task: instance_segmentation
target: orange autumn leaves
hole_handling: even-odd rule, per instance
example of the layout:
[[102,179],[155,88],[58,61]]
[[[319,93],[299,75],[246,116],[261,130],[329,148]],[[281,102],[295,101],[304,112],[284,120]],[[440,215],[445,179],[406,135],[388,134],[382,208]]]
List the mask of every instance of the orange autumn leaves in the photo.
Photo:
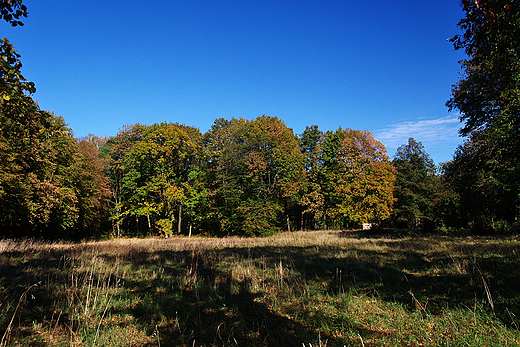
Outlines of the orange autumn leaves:
[[[390,163],[383,145],[375,139],[370,132],[342,129],[324,134],[315,127],[315,142],[311,156],[314,163],[310,164],[309,152],[303,149],[303,134],[299,137],[278,118],[263,115],[253,120],[235,119],[217,119],[211,129],[203,135],[197,129],[178,124],[157,124],[149,127],[137,125],[121,132],[115,139],[113,168],[119,168],[112,182],[119,182],[116,223],[127,230],[137,229],[162,233],[187,233],[187,229],[211,234],[268,235],[281,230],[291,230],[311,227],[342,227],[387,219],[392,209],[395,171]],[[121,153],[121,148],[126,148],[126,152]]]
[[335,154],[326,168],[326,180],[328,181],[329,195],[331,202],[328,214],[334,218],[342,217],[354,223],[364,223],[383,220],[389,218],[394,199],[393,194],[396,171],[391,164],[387,155],[385,147],[368,132],[349,129],[344,130],[340,128],[334,133],[329,133],[330,137],[336,137],[339,141]]

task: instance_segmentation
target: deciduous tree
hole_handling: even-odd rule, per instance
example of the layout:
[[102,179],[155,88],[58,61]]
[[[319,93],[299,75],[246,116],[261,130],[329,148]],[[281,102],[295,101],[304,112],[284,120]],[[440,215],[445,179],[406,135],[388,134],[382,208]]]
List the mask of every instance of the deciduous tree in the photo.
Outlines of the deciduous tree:
[[486,131],[475,131],[465,142],[457,148],[453,160],[444,165],[444,176],[448,183],[460,197],[461,226],[468,226],[476,230],[492,231],[509,230],[518,219],[518,205],[520,190],[518,173],[520,169],[516,154],[520,145],[519,139],[512,139],[507,146],[494,147],[490,139],[493,135],[488,128]]
[[[249,122],[243,119],[217,119],[211,130],[205,134],[207,181],[212,197],[211,202],[212,216],[221,234],[270,234],[284,225],[288,227],[292,224],[290,210],[298,201],[298,196],[304,174],[302,157],[296,136],[279,118],[263,115]],[[257,225],[270,226],[261,229],[253,228],[250,221],[257,220]]]
[[[516,218],[520,199],[518,182],[520,178],[520,168],[519,163],[520,154],[520,2],[511,0],[463,0],[462,5],[466,16],[458,23],[464,34],[452,38],[455,49],[464,49],[469,58],[462,61],[463,78],[453,86],[453,96],[447,103],[448,108],[460,111],[461,120],[465,122],[460,134],[468,137],[468,141],[457,150],[453,161],[447,168],[450,179],[456,181],[461,197],[461,208],[465,208],[465,203],[482,202],[472,211],[481,211],[487,221],[481,222],[487,225],[494,224],[497,217],[508,223],[512,223]],[[476,218],[466,215],[471,211],[466,211],[464,217],[471,223]],[[491,191],[504,193],[498,197]],[[503,205],[503,201],[508,201],[508,205]],[[475,199],[467,200],[472,195]],[[511,208],[516,211],[511,214]],[[489,210],[483,211],[484,207]]]
[[409,138],[408,143],[399,147],[395,156],[392,162],[397,171],[395,186],[395,194],[396,201],[394,205],[393,218],[394,222],[401,226],[413,228],[421,226],[431,226],[434,219],[433,212],[433,203],[436,192],[439,190],[439,181],[435,174],[435,165],[426,152],[423,145],[412,138]]
[[116,189],[120,198],[117,208],[119,209],[117,217],[118,223],[130,223],[127,219],[132,216],[135,220],[135,230],[139,233],[140,218],[145,216],[148,232],[153,232],[153,228],[170,235],[174,229],[173,222],[177,221],[176,232],[181,233],[183,209],[188,200],[187,193],[187,186],[189,174],[198,164],[201,148],[200,134],[197,129],[178,124],[162,123],[147,127],[139,125],[129,127],[120,133],[116,139],[116,144],[113,148],[113,164],[116,175],[116,181],[120,184],[120,188]]
[[[255,200],[263,201],[273,211],[283,211],[286,221],[286,228],[291,231],[290,210],[298,204],[305,175],[303,158],[298,141],[292,130],[281,120],[276,117],[263,115],[250,122],[247,128],[244,144],[246,152],[245,159],[248,170],[248,195]],[[265,216],[273,215],[266,212]]]
[[245,158],[244,140],[247,121],[242,118],[227,120],[219,117],[214,123],[209,131],[204,134],[204,161],[205,181],[210,195],[209,204],[208,222],[211,232],[220,235],[239,234],[242,230],[243,221],[239,218],[238,207],[242,204],[248,173]]
[[469,58],[461,61],[463,77],[458,83],[453,86],[453,95],[446,105],[451,109],[460,110],[461,119],[466,123],[461,131],[462,135],[468,135],[471,131],[491,126],[501,126],[511,124],[517,130],[520,123],[520,2],[513,0],[462,0],[462,6],[466,16],[458,24],[464,34],[454,36],[451,41],[456,49],[464,49]]
[[318,229],[324,221],[325,213],[325,199],[322,188],[323,184],[323,174],[324,162],[323,153],[325,137],[323,132],[319,130],[317,125],[308,126],[300,136],[300,145],[306,171],[306,178],[303,182],[302,195],[299,203],[302,208],[301,215],[301,219],[300,223],[302,228],[307,228]]
[[79,141],[74,166],[76,194],[78,202],[78,219],[76,228],[81,236],[94,235],[98,235],[106,230],[109,217],[110,204],[109,203],[110,195],[109,179],[105,174],[105,170],[108,164],[107,160],[99,156],[98,141],[102,141],[100,138],[92,136],[84,140]]
[[356,226],[363,223],[380,221],[389,218],[394,200],[393,193],[395,177],[395,170],[389,161],[385,147],[373,137],[370,132],[339,128],[336,132],[327,132],[324,150],[325,172],[326,177],[325,190],[327,216],[334,221],[336,225]]

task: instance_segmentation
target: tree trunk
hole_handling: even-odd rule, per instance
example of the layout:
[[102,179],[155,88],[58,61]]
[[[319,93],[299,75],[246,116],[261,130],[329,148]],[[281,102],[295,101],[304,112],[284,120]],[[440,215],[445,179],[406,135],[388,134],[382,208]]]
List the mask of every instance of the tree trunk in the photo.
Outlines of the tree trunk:
[[177,230],[177,234],[180,234],[181,232],[182,216],[182,205],[179,205],[178,222]]

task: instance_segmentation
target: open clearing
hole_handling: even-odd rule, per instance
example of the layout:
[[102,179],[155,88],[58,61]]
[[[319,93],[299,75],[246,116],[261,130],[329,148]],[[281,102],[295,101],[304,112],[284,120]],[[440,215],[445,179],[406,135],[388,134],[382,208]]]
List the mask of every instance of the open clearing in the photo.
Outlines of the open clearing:
[[319,231],[286,233],[267,238],[206,238],[126,239],[75,244],[4,240],[0,242],[0,346],[301,346],[496,346],[518,346],[520,318],[520,237],[499,238],[418,234],[392,231],[364,232]]

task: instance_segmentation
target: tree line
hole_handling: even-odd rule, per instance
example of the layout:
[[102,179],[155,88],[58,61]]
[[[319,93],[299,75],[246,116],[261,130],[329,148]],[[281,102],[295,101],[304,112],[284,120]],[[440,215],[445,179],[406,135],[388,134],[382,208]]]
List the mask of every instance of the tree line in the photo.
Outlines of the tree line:
[[164,123],[147,126],[139,124],[125,127],[116,137],[107,139],[101,150],[108,154],[108,169],[114,200],[113,220],[117,234],[124,230],[186,234],[201,232],[222,235],[268,235],[278,231],[322,227],[346,227],[364,222],[389,218],[393,199],[393,185],[395,173],[384,148],[369,132],[344,129],[322,133],[316,126],[308,127],[299,138],[281,119],[264,115],[252,120],[237,118],[216,120],[210,130],[202,134],[195,128],[179,124]]
[[[396,228],[417,228],[445,230],[477,226],[481,228],[514,226],[516,210],[508,212],[504,191],[474,189],[474,182],[469,176],[479,173],[465,157],[468,143],[459,147],[453,160],[437,168],[420,143],[412,138],[400,147],[392,160],[387,156],[385,147],[369,132],[350,129],[323,132],[314,124],[297,136],[280,118],[263,115],[252,120],[218,118],[204,135],[196,128],[176,123],[126,125],[116,136],[102,138],[92,135],[75,140],[61,117],[34,108],[32,116],[41,118],[37,129],[27,129],[19,123],[9,140],[1,137],[0,146],[11,149],[3,152],[0,204],[3,236],[35,236],[77,238],[106,236],[183,235],[199,234],[221,236],[231,235],[264,236],[285,230],[354,229],[366,223]],[[505,204],[490,199],[501,196]]]
[[[7,237],[32,236],[76,238],[107,236],[192,234],[223,235],[268,235],[284,230],[359,228],[362,223],[374,223],[381,226],[438,230],[468,229],[493,232],[518,230],[518,211],[520,204],[519,123],[520,89],[519,70],[520,4],[507,0],[461,2],[466,15],[459,24],[465,34],[451,39],[457,49],[465,49],[469,59],[462,61],[463,79],[453,86],[453,94],[446,106],[459,111],[464,124],[461,133],[467,140],[456,149],[453,159],[436,167],[420,142],[412,138],[400,147],[391,161],[384,146],[369,132],[345,128],[323,132],[316,125],[308,126],[302,134],[295,134],[280,118],[263,115],[252,120],[218,118],[205,134],[196,128],[176,123],[126,125],[116,136],[102,138],[92,135],[76,140],[62,118],[40,108],[32,98],[36,86],[21,75],[20,56],[6,38],[0,42],[0,232]],[[18,0],[0,3],[1,18],[15,26],[24,24],[19,20],[27,15],[27,8]]]

